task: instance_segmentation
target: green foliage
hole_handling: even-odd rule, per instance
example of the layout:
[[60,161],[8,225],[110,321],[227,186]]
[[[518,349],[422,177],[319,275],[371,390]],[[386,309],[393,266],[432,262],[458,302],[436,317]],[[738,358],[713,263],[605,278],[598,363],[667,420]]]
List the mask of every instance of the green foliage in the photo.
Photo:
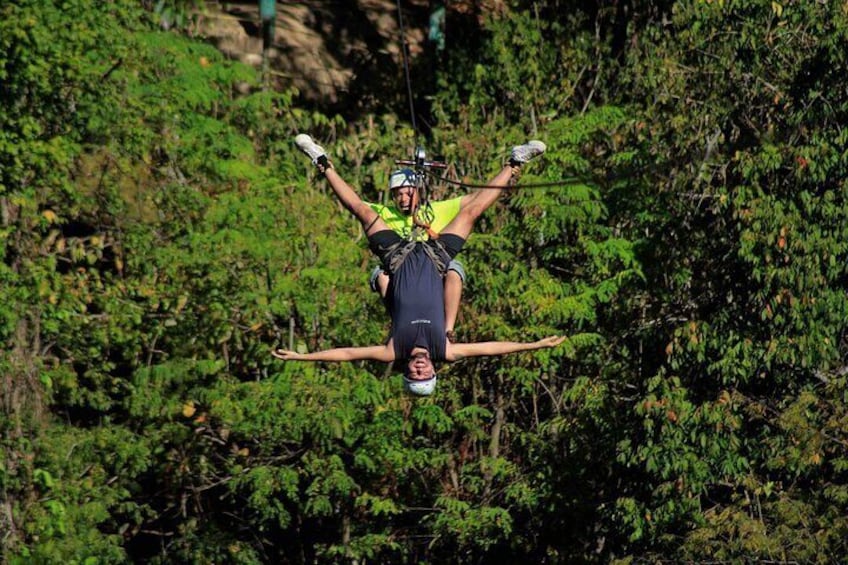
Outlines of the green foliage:
[[[548,166],[558,166],[556,177],[578,175],[587,186],[562,191],[556,206],[543,191],[524,191],[516,198],[524,224],[511,239],[534,235],[522,258],[554,240],[540,264],[551,270],[539,279],[512,267],[498,239],[489,237],[481,248],[492,250],[494,269],[484,273],[498,290],[484,306],[487,312],[524,279],[535,289],[523,297],[537,305],[550,276],[573,288],[544,306],[571,313],[602,335],[609,329],[610,348],[598,356],[609,386],[603,388],[582,376],[572,384],[578,417],[552,417],[545,428],[561,435],[568,424],[591,425],[611,402],[622,413],[606,426],[616,462],[602,471],[618,478],[615,503],[604,502],[589,521],[606,533],[588,534],[586,546],[637,559],[660,559],[685,552],[684,560],[787,559],[825,561],[845,548],[831,533],[843,531],[841,521],[828,519],[844,512],[841,475],[829,464],[822,445],[829,445],[836,460],[844,459],[844,444],[821,441],[827,421],[841,421],[845,397],[833,387],[844,371],[845,269],[845,136],[840,125],[848,107],[838,76],[845,71],[846,12],[834,3],[727,2],[641,3],[605,8],[582,6],[564,10],[559,2],[515,2],[487,18],[483,38],[463,39],[477,47],[477,65],[455,65],[438,110],[451,112],[500,140],[508,122],[548,133]],[[548,550],[548,554],[576,556],[580,541]],[[567,310],[568,296],[583,296],[582,310]],[[784,535],[800,528],[806,541],[796,544]],[[537,308],[518,309],[521,320],[534,319]],[[616,277],[599,280],[610,264]],[[539,84],[549,85],[544,97],[537,96]],[[540,57],[536,50],[544,39],[548,47]],[[607,393],[582,397],[587,389]],[[751,500],[765,495],[774,503]]]
[[[378,364],[279,364],[268,352],[279,345],[304,350],[379,343],[388,330],[383,306],[365,288],[369,257],[358,227],[292,146],[291,135],[306,130],[325,143],[339,171],[371,201],[384,201],[387,173],[417,135],[394,115],[366,116],[351,123],[301,108],[295,92],[260,91],[256,71],[225,59],[214,47],[153,28],[177,27],[194,34],[191,2],[89,4],[20,1],[0,7],[0,289],[1,374],[0,515],[4,559],[10,562],[433,562],[837,561],[846,553],[848,489],[845,293],[848,230],[845,73],[848,15],[838,2],[633,2],[608,6],[542,1],[479,5],[469,34],[454,38],[433,104],[428,152],[445,156],[455,178],[480,183],[499,169],[512,144],[537,136],[549,149],[479,223],[462,256],[469,274],[458,329],[462,340],[527,340],[560,332],[570,337],[560,348],[498,359],[469,359],[440,370],[439,394],[426,400],[404,397],[397,377]],[[434,197],[448,196],[450,187],[437,182]]]
[[167,29],[173,28],[178,29],[183,29],[190,32],[196,24],[198,14],[203,8],[203,3],[199,0],[157,0],[155,2],[145,0],[145,3],[153,4],[153,12],[159,19],[159,23],[162,28]]

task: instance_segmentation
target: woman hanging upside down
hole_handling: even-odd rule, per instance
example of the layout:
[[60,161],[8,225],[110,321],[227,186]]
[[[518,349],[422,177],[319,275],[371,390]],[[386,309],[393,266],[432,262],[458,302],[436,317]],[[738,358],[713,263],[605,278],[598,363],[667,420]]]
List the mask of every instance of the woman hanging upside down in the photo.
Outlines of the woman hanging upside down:
[[495,341],[471,343],[452,343],[445,335],[445,297],[443,279],[448,264],[460,252],[476,221],[497,199],[525,163],[545,152],[545,145],[537,140],[513,148],[510,161],[490,183],[493,189],[479,191],[464,199],[459,212],[437,238],[424,241],[409,241],[392,231],[377,213],[338,175],[326,156],[326,152],[307,135],[302,134],[294,138],[298,148],[309,156],[327,180],[341,202],[360,222],[368,238],[369,246],[381,261],[383,268],[390,276],[387,298],[392,321],[392,334],[385,345],[336,348],[303,354],[281,349],[271,352],[277,358],[289,361],[340,361],[373,360],[394,363],[403,367],[405,389],[414,395],[431,395],[437,382],[434,363],[455,361],[468,357],[501,355],[557,346],[565,340],[565,336],[552,336],[533,342]]

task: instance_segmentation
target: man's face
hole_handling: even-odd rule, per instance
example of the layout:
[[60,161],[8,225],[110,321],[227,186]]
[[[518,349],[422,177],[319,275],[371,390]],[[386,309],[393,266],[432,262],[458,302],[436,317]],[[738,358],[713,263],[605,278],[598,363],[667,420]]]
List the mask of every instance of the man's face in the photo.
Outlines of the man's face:
[[418,192],[416,187],[407,185],[396,188],[392,190],[392,197],[398,209],[406,215],[411,215],[417,207],[419,203],[419,199]]
[[414,353],[408,362],[407,369],[407,377],[412,380],[427,380],[433,377],[435,373],[435,369],[427,351]]

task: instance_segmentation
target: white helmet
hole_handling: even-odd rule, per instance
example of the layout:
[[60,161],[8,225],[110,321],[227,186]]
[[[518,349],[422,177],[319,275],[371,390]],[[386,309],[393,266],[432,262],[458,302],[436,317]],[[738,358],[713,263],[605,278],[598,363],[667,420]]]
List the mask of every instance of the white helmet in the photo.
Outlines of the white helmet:
[[396,170],[391,173],[389,187],[392,189],[408,186],[417,187],[417,174],[412,169],[406,168],[404,169]]
[[424,380],[409,379],[405,374],[403,377],[404,390],[409,393],[416,396],[431,396],[436,386],[437,378],[435,374],[431,378]]

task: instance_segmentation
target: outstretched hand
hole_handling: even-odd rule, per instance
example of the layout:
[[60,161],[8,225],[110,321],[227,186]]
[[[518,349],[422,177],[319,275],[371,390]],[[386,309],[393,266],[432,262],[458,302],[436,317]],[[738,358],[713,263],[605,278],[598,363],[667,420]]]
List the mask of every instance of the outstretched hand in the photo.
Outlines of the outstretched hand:
[[272,356],[282,360],[296,360],[298,356],[298,352],[287,350],[282,349],[278,349],[271,352]]
[[546,348],[550,348],[555,347],[560,344],[564,342],[567,338],[566,336],[550,336],[540,340],[537,342],[541,347]]

